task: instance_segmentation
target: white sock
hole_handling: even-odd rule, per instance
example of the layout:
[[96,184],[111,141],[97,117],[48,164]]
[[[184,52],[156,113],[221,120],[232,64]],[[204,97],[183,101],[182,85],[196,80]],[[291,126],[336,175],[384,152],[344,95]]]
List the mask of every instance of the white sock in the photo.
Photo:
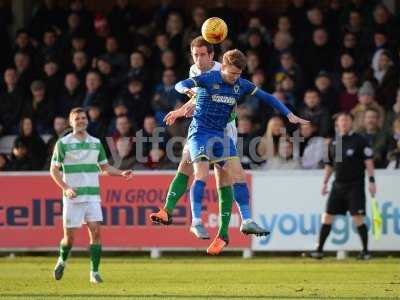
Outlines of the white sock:
[[58,257],[57,265],[58,264],[60,264],[65,265],[65,261],[63,261],[61,257]]
[[202,220],[199,218],[193,218],[192,221],[192,226],[196,226],[202,224]]
[[249,218],[250,219],[245,219],[241,222],[244,224],[247,224],[252,222],[253,220]]

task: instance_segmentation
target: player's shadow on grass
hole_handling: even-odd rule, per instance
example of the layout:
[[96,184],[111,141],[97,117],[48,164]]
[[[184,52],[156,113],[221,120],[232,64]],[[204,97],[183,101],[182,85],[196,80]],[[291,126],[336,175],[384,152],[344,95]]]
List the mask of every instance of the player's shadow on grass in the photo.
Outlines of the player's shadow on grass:
[[[37,294],[0,294],[0,299],[8,299],[2,297],[7,297],[27,299],[36,299],[59,298],[59,297],[71,299],[77,298],[92,299],[117,299],[121,298],[134,299],[171,299],[169,298],[176,299],[328,299],[366,299],[366,296],[338,297],[324,297],[317,295],[299,295],[295,296],[275,295],[261,295],[257,296],[247,295],[182,295],[164,294],[160,295],[154,294],[131,294],[127,293],[122,295],[108,294]],[[396,297],[374,297],[368,296],[368,299],[380,300],[395,299],[399,299]]]

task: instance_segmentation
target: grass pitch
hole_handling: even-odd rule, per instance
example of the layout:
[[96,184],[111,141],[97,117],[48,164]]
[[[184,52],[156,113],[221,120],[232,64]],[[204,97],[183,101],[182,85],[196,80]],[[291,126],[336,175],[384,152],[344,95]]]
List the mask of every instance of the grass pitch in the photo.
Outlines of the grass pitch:
[[42,300],[58,300],[62,299],[85,300],[114,299],[118,300],[137,299],[400,299],[400,268],[399,259],[391,258],[378,258],[365,262],[357,261],[351,258],[343,261],[336,261],[333,257],[318,261],[299,258],[256,258],[245,260],[239,257],[166,257],[156,260],[124,257],[120,258],[102,258],[101,273],[105,282],[100,285],[89,284],[89,258],[76,258],[72,257],[69,261],[62,280],[57,282],[51,277],[56,257],[18,257],[14,258],[0,258],[0,299],[15,300],[29,299]]

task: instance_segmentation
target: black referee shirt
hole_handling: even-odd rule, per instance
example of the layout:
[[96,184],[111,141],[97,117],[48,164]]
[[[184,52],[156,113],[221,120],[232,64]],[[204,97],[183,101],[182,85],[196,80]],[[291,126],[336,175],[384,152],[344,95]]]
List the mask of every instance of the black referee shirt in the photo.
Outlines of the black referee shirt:
[[360,181],[364,182],[365,172],[365,166],[364,161],[373,158],[373,151],[369,146],[366,139],[360,135],[351,131],[349,134],[342,136],[337,135],[329,147],[328,161],[326,163],[333,166],[335,171],[335,178],[336,182],[345,183]]

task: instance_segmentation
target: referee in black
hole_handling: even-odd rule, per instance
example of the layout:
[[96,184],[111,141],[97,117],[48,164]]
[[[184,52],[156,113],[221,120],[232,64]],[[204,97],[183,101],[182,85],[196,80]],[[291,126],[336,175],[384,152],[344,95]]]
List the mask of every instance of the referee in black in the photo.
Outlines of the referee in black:
[[322,188],[322,195],[328,194],[327,185],[330,177],[335,171],[335,178],[327,202],[326,211],[322,216],[322,224],[319,235],[319,239],[317,248],[314,252],[309,253],[311,257],[319,259],[323,258],[323,246],[330,232],[335,215],[344,215],[349,211],[353,221],[357,227],[362,243],[362,251],[360,252],[359,259],[366,260],[372,258],[368,251],[368,230],[364,220],[366,211],[365,180],[365,170],[366,168],[369,180],[368,188],[372,197],[376,194],[376,188],[374,175],[373,152],[366,140],[358,134],[352,131],[353,118],[351,114],[342,112],[336,118],[337,135],[329,147],[329,152],[324,171],[324,176]]

